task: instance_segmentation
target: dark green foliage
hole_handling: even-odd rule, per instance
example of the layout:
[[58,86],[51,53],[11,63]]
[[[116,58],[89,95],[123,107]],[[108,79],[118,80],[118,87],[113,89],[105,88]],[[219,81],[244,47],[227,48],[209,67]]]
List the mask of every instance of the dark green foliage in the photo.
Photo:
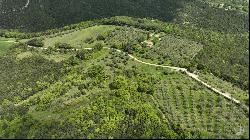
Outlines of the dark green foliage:
[[44,43],[42,39],[34,38],[36,39],[32,39],[26,42],[27,45],[35,47],[43,47],[44,45]]
[[[211,72],[227,81],[230,81],[234,83],[238,86],[244,89],[248,89],[249,87],[249,69],[248,71],[249,65],[249,52],[248,54],[249,39],[248,35],[231,36],[229,35],[222,35],[222,37],[216,38],[210,41],[212,42],[208,44],[208,46],[203,49],[196,57],[196,61],[199,65],[198,64],[198,69],[200,69],[204,70],[209,69]],[[216,44],[218,45],[213,45]]]
[[[175,15],[177,9],[183,7],[184,0],[175,1],[169,0],[146,0],[137,0],[133,1],[127,0],[101,0],[103,1],[95,0],[75,0],[71,2],[67,0],[45,0],[38,2],[38,0],[31,1],[29,5],[25,10],[19,11],[19,8],[24,5],[25,5],[26,1],[24,0],[7,0],[9,1],[4,0],[1,4],[2,4],[0,15],[2,17],[0,23],[1,26],[7,28],[18,28],[23,27],[23,29],[31,31],[40,31],[45,29],[59,27],[83,21],[84,20],[114,16],[123,15],[127,15],[135,17],[142,17],[159,18],[166,21],[170,21],[174,19]],[[11,11],[17,7],[17,11]],[[2,14],[2,11],[7,12]]]
[[104,68],[102,66],[98,65],[96,65],[92,66],[92,67],[88,69],[88,76],[92,78],[100,76],[102,76]]
[[[213,4],[210,0],[200,1],[202,0],[180,0],[176,1],[170,0],[136,0],[132,1],[128,0],[119,1],[115,0],[106,0],[102,1],[96,0],[77,0],[70,2],[66,0],[56,0],[52,1],[48,0],[44,0],[41,2],[36,2],[37,0],[30,2],[29,7],[19,12],[20,7],[25,4],[26,0],[5,0],[0,4],[2,5],[0,15],[1,16],[0,27],[10,29],[21,29],[27,31],[43,31],[47,29],[51,29],[88,20],[104,18],[104,17],[121,16],[128,16],[140,18],[152,18],[175,23],[189,25],[209,29],[216,31],[239,33],[246,32],[249,30],[249,15],[245,12],[241,12],[242,10],[237,9],[224,10],[229,6],[235,5],[234,7],[242,8],[243,7],[247,9],[248,5],[246,1],[242,3],[233,1],[220,2],[216,2],[218,5]],[[28,35],[20,33],[15,30],[10,30],[11,32],[4,30],[0,30],[0,36],[13,37],[29,38],[40,35],[32,33]],[[67,26],[64,30],[75,29],[75,26]],[[47,35],[52,33],[50,32],[59,32],[56,30],[50,30],[44,34]],[[219,8],[219,4],[223,4],[226,3],[224,8]],[[139,20],[139,24],[144,24],[144,20]],[[118,25],[124,25],[121,21]],[[93,22],[94,25],[99,23]],[[12,11],[16,8],[16,11]]]
[[223,32],[243,33],[249,31],[249,15],[235,10],[224,10],[228,8],[224,7],[224,8],[213,7],[203,2],[196,1],[188,4],[191,4],[183,8],[183,12],[178,17],[178,22],[196,26],[199,27],[216,31]]
[[72,46],[70,44],[64,43],[56,43],[55,46],[56,48],[61,49],[72,49]]
[[129,44],[125,44],[121,47],[123,47],[123,51],[129,53],[129,54],[133,54],[133,48],[132,44],[128,43]]
[[138,84],[139,82],[138,86],[137,91],[141,93],[145,93],[151,95],[154,93],[154,88],[153,88],[154,86],[153,85],[157,83],[157,79],[156,81],[155,77],[144,75],[139,75],[138,80]]
[[81,60],[85,60],[86,59],[86,55],[85,51],[84,51],[80,50],[82,51],[78,51],[76,55],[77,58]]
[[101,51],[103,49],[104,45],[102,43],[98,43],[94,45],[96,46],[93,47],[93,51]]
[[11,49],[22,48],[20,49],[25,49],[29,46],[25,43],[20,43],[22,42],[18,43],[17,43],[13,45]]
[[99,34],[96,39],[99,41],[101,40],[105,40],[105,36],[101,34]]
[[91,37],[87,38],[84,42],[86,43],[91,44],[94,42],[94,39]]
[[[249,21],[248,23],[249,16],[245,12],[243,13],[239,10],[224,10],[227,8],[219,8],[219,6],[213,6],[205,2],[211,0],[180,0],[176,1],[170,0],[133,0],[135,1],[127,0],[75,0],[71,2],[67,0],[45,0],[41,1],[35,0],[31,1],[28,7],[20,11],[20,8],[26,4],[26,0],[3,0],[1,3],[2,6],[0,12],[1,19],[0,23],[0,27],[10,29],[21,29],[31,31],[41,31],[46,29],[50,29],[76,23],[85,20],[105,18],[115,16],[127,16],[143,18],[152,18],[164,21],[176,22],[182,24],[189,24],[200,27],[226,32],[247,32],[249,28]],[[248,4],[237,3],[237,6],[240,7],[244,6],[247,10]],[[226,2],[232,5],[236,2]],[[216,2],[220,4],[225,2]],[[143,20],[139,22],[143,24]]]
[[70,58],[66,60],[65,63],[66,65],[70,66],[74,66],[78,64],[79,64],[79,60],[77,58],[79,57],[70,56],[72,57],[68,57]]
[[[40,32],[33,33],[35,32],[30,33],[24,32],[26,33],[22,33],[16,30],[12,30],[10,29],[6,30],[4,29],[0,29],[0,34],[2,37],[11,38],[28,39],[35,37],[39,37],[47,35],[51,35],[49,36],[52,37],[63,35],[62,31],[68,31],[72,32],[79,29],[83,29],[94,26],[94,25],[98,25],[102,22],[99,20],[91,20],[89,21],[85,21],[77,24],[73,24],[66,26],[65,26],[61,28],[52,29]],[[54,35],[55,34],[57,35]]]
[[91,57],[92,50],[86,50],[85,49],[77,51],[75,57],[81,60],[89,60]]
[[25,99],[34,94],[44,89],[49,84],[54,82],[62,76],[63,76],[63,67],[62,63],[56,63],[52,61],[49,61],[41,57],[37,56],[34,56],[30,58],[25,58],[21,60],[15,60],[15,58],[7,57],[0,58],[0,86],[0,92],[1,90],[0,99],[0,103],[5,99],[12,100],[13,102],[14,98]]

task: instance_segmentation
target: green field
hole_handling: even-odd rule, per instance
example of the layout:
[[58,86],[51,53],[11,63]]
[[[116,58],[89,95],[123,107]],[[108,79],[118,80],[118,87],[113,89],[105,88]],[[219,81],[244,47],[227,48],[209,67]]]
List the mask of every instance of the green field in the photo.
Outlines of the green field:
[[71,44],[74,48],[81,48],[81,47],[85,48],[92,47],[96,42],[93,44],[84,43],[86,39],[92,38],[95,40],[98,35],[101,34],[102,34],[115,29],[117,27],[115,26],[111,26],[104,25],[100,26],[96,26],[81,30],[76,31],[71,33],[68,33],[64,35],[56,36],[58,37],[49,38],[45,38],[44,43],[45,41],[45,47],[50,47],[48,46],[54,47],[55,43],[61,42],[62,43],[67,43]]
[[13,43],[14,41],[14,39],[12,39],[0,38],[0,56],[4,55],[8,49]]

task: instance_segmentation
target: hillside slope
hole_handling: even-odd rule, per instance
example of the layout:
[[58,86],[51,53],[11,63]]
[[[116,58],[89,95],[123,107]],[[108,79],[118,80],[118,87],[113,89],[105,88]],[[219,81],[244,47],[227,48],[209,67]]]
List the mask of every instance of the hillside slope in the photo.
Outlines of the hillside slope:
[[103,0],[0,0],[0,139],[80,139],[85,138],[94,139],[249,139],[249,27],[248,0]]
[[[234,32],[244,32],[248,31],[249,21],[248,23],[249,15],[246,13],[242,13],[240,9],[236,9],[225,10],[226,6],[222,8],[216,5],[211,5],[203,1],[195,0],[180,0],[176,1],[170,0],[104,0],[76,0],[72,1],[66,0],[30,0],[29,5],[25,6],[27,4],[27,0],[0,0],[0,15],[1,19],[0,24],[1,28],[8,28],[22,29],[26,31],[39,31],[67,25],[95,18],[100,18],[116,16],[129,16],[143,18],[152,18],[159,19],[163,21],[178,22],[176,23],[186,24],[186,23],[197,26],[211,29],[219,31]],[[232,8],[234,5],[238,6],[247,6],[243,3],[232,4]]]
[[[10,80],[0,79],[0,83],[9,82],[9,84],[1,84],[2,91],[6,91],[10,90],[17,94],[3,94],[0,103],[2,117],[0,120],[0,138],[114,138],[213,138],[249,138],[248,130],[249,122],[247,114],[243,108],[218,95],[181,73],[172,71],[168,69],[158,68],[138,63],[129,58],[126,54],[118,52],[114,50],[101,49],[92,51],[84,51],[84,57],[80,57],[74,51],[70,51],[36,50],[18,46],[18,48],[12,48],[12,54],[0,59],[0,64],[7,63],[10,67],[4,67],[0,70],[6,77],[10,77]],[[13,84],[20,83],[21,79],[27,79],[17,90]],[[58,58],[53,56],[59,56],[70,55],[59,62],[55,62]],[[16,71],[23,71],[22,75],[14,75]],[[35,66],[37,62],[41,63],[40,67]],[[14,82],[10,82],[12,78],[18,79]],[[11,66],[15,66],[15,70],[11,71]],[[43,73],[38,76],[34,76],[35,73]],[[58,74],[52,76],[53,72]]]

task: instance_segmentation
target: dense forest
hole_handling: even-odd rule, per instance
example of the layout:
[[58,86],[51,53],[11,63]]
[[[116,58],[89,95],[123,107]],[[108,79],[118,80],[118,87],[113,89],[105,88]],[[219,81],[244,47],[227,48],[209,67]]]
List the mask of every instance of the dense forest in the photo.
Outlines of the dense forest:
[[206,1],[192,0],[180,0],[176,1],[170,0],[104,0],[73,0],[75,1],[67,0],[30,0],[29,4],[26,8],[22,8],[27,1],[25,0],[0,0],[0,15],[1,19],[0,24],[0,28],[15,29],[21,29],[25,31],[40,31],[57,27],[61,27],[66,25],[80,22],[85,20],[117,16],[129,16],[143,18],[152,18],[175,23],[188,24],[220,31],[231,32],[246,32],[249,28],[249,15],[240,11],[232,7],[237,7],[238,5],[247,6],[243,2],[239,4],[230,4],[232,5],[230,10],[225,10],[226,7],[220,8],[219,4],[213,6],[206,4]]

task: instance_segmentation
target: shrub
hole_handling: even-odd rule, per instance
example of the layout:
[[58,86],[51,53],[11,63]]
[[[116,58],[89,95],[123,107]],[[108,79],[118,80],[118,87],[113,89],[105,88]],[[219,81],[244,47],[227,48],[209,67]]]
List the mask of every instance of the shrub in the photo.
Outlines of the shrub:
[[56,48],[63,49],[72,49],[72,46],[70,44],[64,43],[56,43],[55,46]]
[[92,44],[94,41],[93,37],[88,37],[90,38],[87,38],[84,42],[88,44]]
[[97,43],[93,48],[94,51],[99,51],[103,49],[103,44],[101,43]]
[[119,76],[115,78],[112,83],[111,82],[109,86],[111,90],[120,89],[124,87],[126,87],[127,82],[125,78],[126,77],[120,76]]
[[26,44],[30,46],[37,47],[43,47],[44,45],[44,43],[42,39],[34,38],[36,39],[33,39],[29,40]]
[[99,41],[100,40],[105,40],[105,36],[101,34],[99,34],[96,39]]
[[69,58],[69,59],[65,61],[65,65],[66,64],[69,66],[74,66],[80,63],[79,62],[76,58],[77,57],[72,56],[70,57]]
[[87,59],[86,58],[85,52],[81,50],[82,51],[77,52],[76,57],[81,60]]

